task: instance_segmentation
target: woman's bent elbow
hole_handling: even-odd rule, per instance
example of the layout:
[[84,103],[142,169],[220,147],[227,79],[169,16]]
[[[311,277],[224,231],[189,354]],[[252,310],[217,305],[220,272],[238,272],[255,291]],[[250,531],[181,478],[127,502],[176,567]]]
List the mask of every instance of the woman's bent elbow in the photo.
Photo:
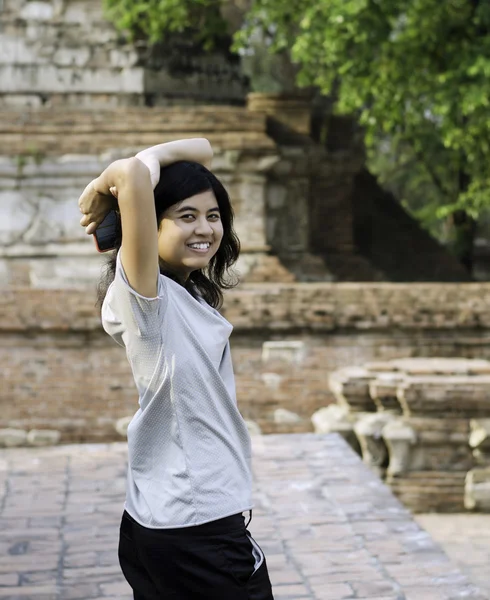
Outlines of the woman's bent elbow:
[[135,157],[130,157],[132,158],[125,159],[118,174],[119,183],[117,188],[122,188],[128,185],[137,184],[143,180],[150,179],[150,173],[148,168],[145,164]]

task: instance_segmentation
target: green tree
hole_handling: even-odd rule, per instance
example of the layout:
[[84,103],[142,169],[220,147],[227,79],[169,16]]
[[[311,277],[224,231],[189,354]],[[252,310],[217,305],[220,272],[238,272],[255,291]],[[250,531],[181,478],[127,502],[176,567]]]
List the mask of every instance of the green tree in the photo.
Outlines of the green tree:
[[411,165],[412,173],[431,189],[431,203],[425,206],[425,216],[441,218],[451,216],[458,253],[471,268],[470,244],[461,238],[475,235],[474,220],[485,207],[490,206],[490,3],[485,0],[311,0],[254,0],[243,30],[238,33],[236,45],[244,47],[255,29],[270,31],[274,38],[273,51],[290,47],[291,56],[301,67],[298,78],[300,85],[316,85],[326,94],[334,94],[338,112],[358,115],[373,164],[380,166],[379,154],[389,149],[395,167],[400,168],[405,160]]

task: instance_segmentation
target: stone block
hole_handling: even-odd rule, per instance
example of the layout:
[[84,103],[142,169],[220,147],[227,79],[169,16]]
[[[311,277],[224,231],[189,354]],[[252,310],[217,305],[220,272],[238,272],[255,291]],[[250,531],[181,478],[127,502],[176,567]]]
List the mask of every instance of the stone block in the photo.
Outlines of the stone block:
[[385,442],[382,436],[382,432],[385,426],[396,417],[388,413],[376,413],[370,414],[360,415],[354,425],[354,431],[359,441],[363,460],[369,467],[381,476],[388,465],[388,450]]
[[475,468],[468,472],[465,482],[465,489],[464,504],[466,509],[471,510],[476,510],[490,512],[490,467],[484,468]]
[[398,386],[403,380],[404,376],[398,373],[382,372],[376,373],[376,378],[369,383],[369,392],[378,411],[386,411],[395,414],[402,414],[402,409],[398,400],[397,393]]
[[0,259],[0,287],[6,287],[11,285],[12,281],[9,263],[10,261],[4,259]]
[[279,408],[274,411],[274,422],[280,424],[290,424],[302,422],[302,418],[296,413],[283,408]]
[[144,94],[144,73],[142,67],[137,67],[121,69],[115,68],[84,69],[76,66],[57,66],[53,64],[43,64],[34,69],[29,65],[0,65],[0,79],[3,83],[3,93],[12,93],[16,94],[35,93],[51,94],[55,93],[78,92],[99,94],[103,93],[122,94],[137,93]]
[[470,447],[481,452],[490,452],[490,418],[486,419],[472,419],[470,422],[471,434],[470,432],[469,443]]
[[121,49],[120,48],[114,49],[109,50],[110,64],[111,66],[120,68],[127,67],[131,67],[136,66],[139,60],[138,54],[134,48],[130,47]]
[[490,375],[459,375],[437,376],[429,376],[407,377],[405,381],[398,387],[397,396],[405,415],[425,415],[444,414],[449,416],[471,418],[486,417],[490,412]]
[[17,109],[37,109],[41,107],[43,103],[41,95],[17,94],[10,94],[6,95],[0,96],[0,107],[10,108]]
[[374,376],[365,369],[357,367],[347,367],[338,370],[330,374],[329,379],[329,387],[332,392],[339,403],[347,407],[354,412],[376,412],[376,407],[369,393],[369,385]]
[[23,430],[10,428],[0,429],[0,447],[13,447],[22,446],[26,445],[27,441],[27,432]]
[[[52,57],[52,63],[60,67],[86,67],[91,57],[91,50],[87,47],[79,47],[75,48],[60,48],[55,51]],[[113,65],[117,67],[122,65]]]
[[127,437],[127,433],[128,427],[133,417],[134,416],[127,416],[121,418],[117,420],[115,424],[115,428],[118,434],[124,437]]
[[414,358],[396,359],[390,362],[396,370],[411,375],[465,375],[490,374],[490,361],[478,359],[452,358],[425,358]]
[[21,19],[36,21],[48,21],[52,19],[54,15],[54,7],[53,3],[49,2],[35,1],[31,1],[26,4],[21,10],[19,15]]
[[321,434],[328,433],[337,433],[341,435],[354,450],[357,454],[361,454],[361,449],[357,438],[354,431],[354,423],[361,413],[353,413],[345,406],[335,404],[331,404],[318,410],[310,417],[313,424],[315,433]]
[[464,508],[465,478],[466,472],[452,472],[435,471],[422,471],[405,474],[401,477],[388,475],[386,481],[394,493],[403,503],[406,507],[416,513],[431,512],[463,512]]
[[25,39],[19,36],[7,35],[4,33],[0,33],[0,65],[19,64],[25,64],[30,65],[38,63],[46,63],[47,59],[40,56],[35,46],[27,43]]
[[245,423],[247,427],[249,434],[252,436],[262,435],[262,431],[258,423],[252,420],[245,420]]
[[11,245],[14,241],[18,241],[25,230],[26,232],[35,219],[36,210],[34,206],[28,202],[23,193],[16,191],[0,191],[0,245]]
[[275,372],[271,372],[269,373],[262,373],[261,378],[265,385],[268,390],[272,391],[276,391],[280,388],[281,384],[285,377]]
[[90,239],[91,244],[88,248],[84,246],[84,252],[77,254],[75,250],[71,251],[67,247],[66,256],[51,258],[42,258],[28,261],[29,275],[29,284],[32,288],[43,289],[93,289],[94,284],[100,279],[105,258],[101,255],[94,253],[95,247]]
[[265,363],[276,361],[293,365],[300,365],[304,359],[305,349],[304,343],[301,341],[267,341],[269,342],[264,342],[262,352],[262,362]]
[[[432,416],[430,417],[404,417],[399,421],[402,432],[404,427],[409,428],[415,437],[415,442],[410,448],[410,452],[404,455],[404,472],[435,471],[445,470],[449,472],[455,471],[466,472],[473,466],[474,460],[468,443],[469,425],[468,420],[449,417],[445,419],[441,417]],[[410,439],[411,435],[407,429],[406,434]],[[394,424],[394,432],[396,436],[396,425]],[[386,434],[390,435],[389,427]],[[386,439],[387,444],[391,443]]]
[[[240,278],[247,283],[291,283],[295,281],[295,275],[289,272],[286,268],[279,260],[277,256],[269,255],[262,252],[255,252],[253,248],[247,248],[244,243],[242,258],[237,264],[237,269],[240,274]],[[237,221],[243,222],[241,216],[237,214]]]
[[474,459],[475,465],[476,466],[490,466],[490,452],[484,452],[477,449],[474,449],[472,453]]
[[417,440],[416,432],[401,419],[393,419],[386,423],[382,430],[382,436],[388,449],[389,459],[387,473],[394,475],[399,475],[410,469],[410,457],[413,447]]
[[380,373],[390,373],[398,371],[394,364],[394,361],[373,361],[371,362],[364,363],[363,367],[367,370],[376,374]]
[[27,443],[31,446],[49,446],[56,445],[60,441],[61,435],[60,431],[54,430],[43,430],[33,429],[28,432],[27,437]]

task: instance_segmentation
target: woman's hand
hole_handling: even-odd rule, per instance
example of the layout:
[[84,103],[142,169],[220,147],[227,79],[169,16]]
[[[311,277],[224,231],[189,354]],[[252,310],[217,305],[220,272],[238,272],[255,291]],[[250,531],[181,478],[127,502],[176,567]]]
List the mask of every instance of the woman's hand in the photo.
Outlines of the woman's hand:
[[88,184],[80,197],[78,202],[80,211],[83,215],[80,221],[80,225],[84,227],[87,234],[89,235],[94,233],[96,229],[104,219],[109,212],[117,207],[117,189],[114,187],[110,188],[111,194],[104,194],[96,190],[97,184],[97,178]]

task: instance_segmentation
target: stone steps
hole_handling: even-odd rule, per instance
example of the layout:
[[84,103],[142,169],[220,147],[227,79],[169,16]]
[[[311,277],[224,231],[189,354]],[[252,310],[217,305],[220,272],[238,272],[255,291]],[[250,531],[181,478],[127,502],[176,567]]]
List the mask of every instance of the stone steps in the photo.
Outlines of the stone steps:
[[218,110],[214,107],[205,106],[186,109],[166,108],[124,108],[107,111],[42,110],[36,111],[0,111],[0,134],[3,143],[0,149],[0,155],[41,155],[58,156],[66,154],[97,154],[116,148],[145,147],[181,138],[206,137],[216,149],[267,151],[274,149],[274,143],[266,134],[266,119],[264,115],[250,113],[239,107],[223,107]]
[[181,107],[158,108],[138,107],[123,107],[108,111],[62,109],[57,111],[52,109],[26,111],[0,110],[0,133],[15,133],[32,131],[48,133],[59,131],[68,126],[77,132],[93,131],[96,126],[99,131],[126,131],[131,128],[136,128],[140,131],[152,131],[156,128],[161,131],[192,130],[204,128],[215,131],[256,131],[265,132],[266,128],[265,118],[263,114],[250,112],[241,107],[196,106],[187,108]]

